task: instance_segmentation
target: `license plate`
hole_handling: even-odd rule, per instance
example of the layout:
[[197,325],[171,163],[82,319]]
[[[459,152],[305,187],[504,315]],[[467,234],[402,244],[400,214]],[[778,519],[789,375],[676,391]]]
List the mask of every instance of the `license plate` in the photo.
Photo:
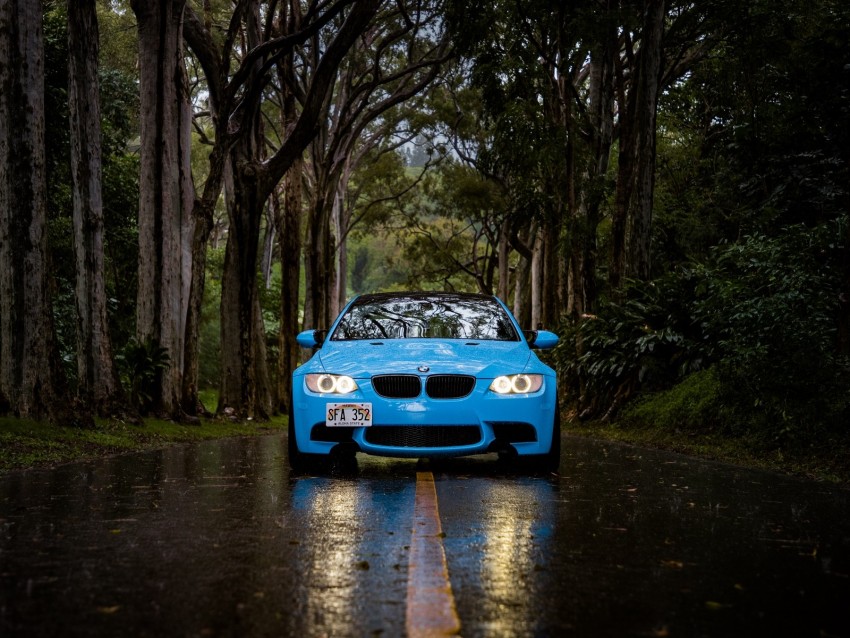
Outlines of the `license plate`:
[[372,403],[328,403],[326,406],[326,427],[368,427],[372,425]]

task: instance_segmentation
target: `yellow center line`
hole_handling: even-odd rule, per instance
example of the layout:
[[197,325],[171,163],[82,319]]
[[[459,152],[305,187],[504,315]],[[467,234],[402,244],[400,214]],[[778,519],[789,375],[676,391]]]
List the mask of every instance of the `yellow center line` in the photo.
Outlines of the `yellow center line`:
[[437,498],[433,474],[429,472],[417,472],[417,478],[413,526],[409,558],[406,621],[407,638],[423,638],[458,635],[460,628],[449,578],[437,503]]

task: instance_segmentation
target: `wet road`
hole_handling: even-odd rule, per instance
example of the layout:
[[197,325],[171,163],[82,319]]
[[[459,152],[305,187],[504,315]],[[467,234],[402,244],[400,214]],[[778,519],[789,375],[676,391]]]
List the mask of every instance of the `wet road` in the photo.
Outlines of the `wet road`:
[[17,473],[0,479],[0,636],[415,636],[452,626],[466,636],[850,636],[850,492],[838,488],[641,449],[565,437],[560,477],[508,474],[490,457],[427,464],[360,457],[356,477],[294,477],[287,472],[285,437],[276,436],[214,442],[40,471]]

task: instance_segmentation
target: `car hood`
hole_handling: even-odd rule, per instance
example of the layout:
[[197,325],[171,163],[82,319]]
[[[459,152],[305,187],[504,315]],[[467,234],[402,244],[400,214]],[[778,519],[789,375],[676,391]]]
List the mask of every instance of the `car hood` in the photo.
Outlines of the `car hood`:
[[337,374],[344,374],[357,378],[364,378],[379,374],[466,374],[484,378],[492,378],[504,374],[524,372],[533,354],[524,342],[447,340],[427,339],[401,340],[370,341],[326,342],[319,352],[319,359],[325,372]]

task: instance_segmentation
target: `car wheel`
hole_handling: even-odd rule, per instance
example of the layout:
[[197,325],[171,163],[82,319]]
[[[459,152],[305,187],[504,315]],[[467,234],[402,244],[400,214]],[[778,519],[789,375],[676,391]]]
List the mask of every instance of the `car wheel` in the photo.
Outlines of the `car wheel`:
[[[319,468],[321,456],[302,452],[298,447],[295,432],[295,427],[293,409],[290,409],[287,432],[288,439],[287,443],[289,464],[291,469],[297,473],[308,473],[316,471]],[[290,406],[294,405],[291,401]]]

